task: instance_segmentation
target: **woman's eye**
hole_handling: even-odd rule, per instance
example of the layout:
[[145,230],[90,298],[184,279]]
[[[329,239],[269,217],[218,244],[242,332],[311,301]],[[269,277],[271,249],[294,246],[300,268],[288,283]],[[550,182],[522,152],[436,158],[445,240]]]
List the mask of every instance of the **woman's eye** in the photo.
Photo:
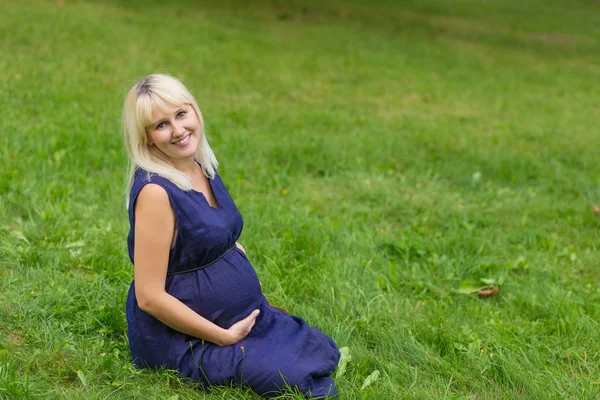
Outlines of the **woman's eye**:
[[176,115],[180,118],[181,118],[186,115],[186,112],[185,111],[181,111]]
[[166,123],[163,122],[159,123],[156,127],[156,129],[161,129],[166,125],[164,124]]

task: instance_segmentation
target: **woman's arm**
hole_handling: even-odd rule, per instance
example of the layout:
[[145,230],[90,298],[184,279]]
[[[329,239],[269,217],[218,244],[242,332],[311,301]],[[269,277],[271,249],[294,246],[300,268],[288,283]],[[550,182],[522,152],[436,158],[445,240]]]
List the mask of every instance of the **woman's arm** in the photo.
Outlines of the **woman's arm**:
[[175,227],[175,216],[166,191],[160,186],[153,184],[148,184],[142,188],[137,198],[135,208],[135,222],[134,268],[135,294],[139,307],[167,325],[183,333],[223,346],[233,344],[247,336],[254,324],[259,311],[255,310],[248,316],[227,329],[222,328],[204,318],[165,291],[165,285],[169,253]]

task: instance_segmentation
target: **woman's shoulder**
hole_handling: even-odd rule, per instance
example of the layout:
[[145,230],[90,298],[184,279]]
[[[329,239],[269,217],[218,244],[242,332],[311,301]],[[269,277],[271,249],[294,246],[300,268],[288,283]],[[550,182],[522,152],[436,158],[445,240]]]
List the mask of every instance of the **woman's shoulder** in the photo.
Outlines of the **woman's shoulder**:
[[[137,203],[138,199],[143,192],[145,198],[149,196],[153,197],[158,196],[163,199],[169,199],[177,188],[171,181],[157,174],[149,172],[141,168],[138,168],[135,173],[133,182],[129,193],[130,207]],[[160,200],[158,197],[156,200]]]
[[169,206],[170,202],[169,196],[167,192],[163,187],[152,182],[149,182],[141,188],[137,196],[137,201],[138,209],[140,204],[144,204],[148,205],[148,209],[152,211],[156,211],[157,209],[161,209]]

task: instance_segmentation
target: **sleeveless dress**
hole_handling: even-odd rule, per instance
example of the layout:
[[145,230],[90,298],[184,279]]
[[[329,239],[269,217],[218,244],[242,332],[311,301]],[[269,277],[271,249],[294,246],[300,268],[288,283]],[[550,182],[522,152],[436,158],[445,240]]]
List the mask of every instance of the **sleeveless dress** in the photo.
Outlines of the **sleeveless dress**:
[[208,320],[225,329],[247,316],[255,309],[261,309],[255,324],[247,337],[234,345],[220,346],[174,330],[139,308],[135,295],[135,282],[131,283],[126,308],[130,351],[134,365],[141,368],[166,368],[176,370],[183,376],[206,385],[245,385],[264,397],[276,396],[286,387],[298,388],[307,397],[337,397],[337,389],[330,375],[338,364],[340,354],[333,340],[301,319],[269,305],[262,292],[256,272],[246,256],[235,244],[242,230],[243,219],[218,174],[209,181],[219,208],[211,207],[202,193],[193,190],[185,192],[168,180],[140,169],[137,173],[131,191],[129,209],[130,231],[128,237],[129,256],[133,264],[135,232],[134,206],[137,197],[143,186],[149,183],[160,185],[167,193],[176,216],[177,228],[175,244],[170,250],[165,290]]

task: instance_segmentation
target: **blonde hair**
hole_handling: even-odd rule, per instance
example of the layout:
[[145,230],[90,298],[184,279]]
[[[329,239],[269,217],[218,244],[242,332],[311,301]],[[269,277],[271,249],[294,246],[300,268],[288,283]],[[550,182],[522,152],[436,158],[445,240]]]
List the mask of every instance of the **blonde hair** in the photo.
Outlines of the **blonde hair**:
[[174,167],[166,156],[153,146],[150,145],[146,131],[146,127],[152,123],[152,117],[154,110],[164,110],[172,106],[190,105],[194,109],[200,125],[201,136],[195,156],[200,163],[204,173],[209,179],[213,179],[218,163],[215,156],[206,138],[203,118],[199,108],[194,98],[184,85],[177,79],[167,74],[152,74],[137,82],[129,91],[125,100],[122,119],[125,144],[129,158],[129,171],[126,190],[126,203],[129,208],[129,199],[136,172],[140,168],[151,174],[155,174],[168,179],[184,191],[192,190],[192,185],[189,177]]

